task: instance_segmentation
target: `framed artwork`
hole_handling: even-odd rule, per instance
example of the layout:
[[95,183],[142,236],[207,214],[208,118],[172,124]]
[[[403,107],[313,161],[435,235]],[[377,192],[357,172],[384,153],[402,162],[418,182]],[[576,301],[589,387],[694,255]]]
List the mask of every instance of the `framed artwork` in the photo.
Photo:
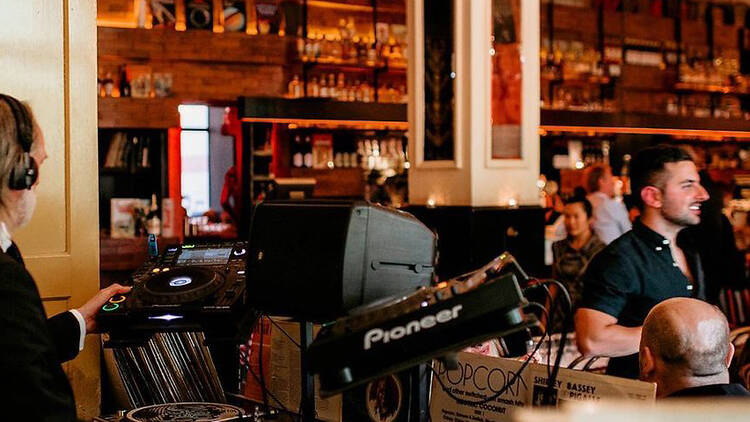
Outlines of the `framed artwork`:
[[490,141],[488,157],[489,161],[497,164],[497,160],[523,160],[522,141],[522,69],[520,27],[520,19],[521,7],[520,0],[491,0],[491,29],[490,44],[491,74]]
[[414,121],[411,129],[415,144],[416,166],[420,168],[459,168],[461,160],[457,132],[457,97],[459,66],[456,61],[455,40],[455,30],[457,17],[460,12],[459,0],[414,0],[416,13],[414,23],[425,30],[415,31],[415,73],[414,91],[415,105]]

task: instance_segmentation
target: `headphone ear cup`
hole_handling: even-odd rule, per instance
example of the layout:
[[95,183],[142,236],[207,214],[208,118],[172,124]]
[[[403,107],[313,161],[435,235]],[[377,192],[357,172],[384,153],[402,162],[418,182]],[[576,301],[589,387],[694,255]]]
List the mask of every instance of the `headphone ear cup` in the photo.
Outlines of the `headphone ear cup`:
[[9,181],[10,189],[15,190],[26,190],[31,189],[38,177],[38,167],[34,158],[26,151],[19,159],[11,171]]

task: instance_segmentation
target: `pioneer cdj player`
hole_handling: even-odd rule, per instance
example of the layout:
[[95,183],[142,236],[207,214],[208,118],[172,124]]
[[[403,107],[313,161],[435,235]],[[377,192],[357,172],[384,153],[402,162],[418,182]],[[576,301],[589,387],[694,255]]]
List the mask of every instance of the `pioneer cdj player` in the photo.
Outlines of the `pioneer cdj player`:
[[207,338],[229,338],[234,336],[237,326],[245,311],[245,266],[247,247],[246,242],[223,242],[208,244],[186,244],[168,247],[162,255],[148,260],[131,276],[133,288],[129,294],[113,296],[100,310],[97,317],[100,331],[110,333],[110,342],[131,343],[146,340],[155,332],[176,331],[204,331]]

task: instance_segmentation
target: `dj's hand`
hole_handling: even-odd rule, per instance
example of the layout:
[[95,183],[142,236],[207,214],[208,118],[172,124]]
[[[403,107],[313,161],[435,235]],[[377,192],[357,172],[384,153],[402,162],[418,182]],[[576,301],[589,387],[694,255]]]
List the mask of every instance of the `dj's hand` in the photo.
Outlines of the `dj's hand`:
[[96,321],[95,316],[102,306],[114,295],[128,293],[132,288],[128,286],[124,286],[115,283],[106,288],[101,290],[87,302],[82,306],[78,310],[85,320],[87,333],[92,333],[96,331]]

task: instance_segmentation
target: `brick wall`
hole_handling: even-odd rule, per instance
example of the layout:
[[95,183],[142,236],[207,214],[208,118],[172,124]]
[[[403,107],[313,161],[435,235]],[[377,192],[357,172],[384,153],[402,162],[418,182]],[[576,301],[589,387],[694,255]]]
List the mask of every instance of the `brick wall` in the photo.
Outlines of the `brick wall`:
[[99,27],[98,49],[100,74],[110,73],[115,76],[121,64],[149,66],[152,73],[171,73],[173,81],[172,92],[174,97],[186,101],[204,101],[208,102],[225,101],[234,102],[240,95],[259,96],[281,96],[286,90],[287,71],[284,69],[292,51],[291,41],[275,36],[253,36],[235,33],[216,34],[206,31],[183,32],[155,29],[120,29]]

